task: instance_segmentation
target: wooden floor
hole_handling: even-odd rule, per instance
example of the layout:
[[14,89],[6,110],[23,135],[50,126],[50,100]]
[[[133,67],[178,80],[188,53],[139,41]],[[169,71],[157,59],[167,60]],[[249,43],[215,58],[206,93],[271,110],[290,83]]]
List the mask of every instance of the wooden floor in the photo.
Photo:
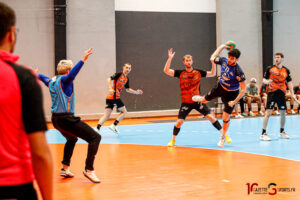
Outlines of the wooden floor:
[[[218,199],[222,200],[267,199],[282,199],[286,200],[293,199],[299,199],[300,193],[300,162],[273,157],[254,154],[220,150],[186,147],[179,147],[169,148],[165,146],[118,144],[101,144],[98,154],[95,161],[95,169],[98,176],[102,182],[99,184],[94,184],[82,175],[87,149],[87,144],[76,144],[71,165],[71,171],[75,173],[75,177],[71,179],[62,179],[59,175],[64,144],[50,144],[55,164],[55,200],[92,199],[118,200],[177,199],[192,199],[211,200]],[[161,120],[176,120],[177,116],[171,117],[125,119],[119,125],[151,124],[150,121]],[[259,184],[253,189],[263,189],[267,188],[267,192],[273,192],[272,188],[268,189],[268,184],[275,182],[277,191],[276,195],[248,193],[248,188],[247,183],[251,184],[255,183]],[[295,188],[296,192],[279,192],[279,188]],[[95,127],[98,121],[87,121],[88,124]],[[114,120],[109,120],[103,126],[110,125]],[[54,128],[50,122],[47,127]],[[191,116],[188,118],[197,118],[200,116]]]
[[[299,199],[300,179],[300,162],[283,159],[259,155],[245,153],[226,151],[207,149],[183,147],[169,148],[165,146],[138,145],[116,144],[101,144],[95,163],[96,173],[103,183],[97,184],[93,184],[82,175],[87,149],[87,144],[77,144],[74,153],[71,165],[71,171],[75,173],[75,177],[71,179],[63,179],[59,177],[60,162],[63,150],[63,144],[50,144],[53,154],[55,162],[55,200],[92,199],[124,200],[167,199],[223,199],[227,200],[254,199]],[[274,196],[258,194],[247,194],[248,190],[247,183],[258,183],[258,187],[267,187],[269,183],[276,183],[278,187],[291,187],[296,188],[296,192],[283,192],[278,193]]]

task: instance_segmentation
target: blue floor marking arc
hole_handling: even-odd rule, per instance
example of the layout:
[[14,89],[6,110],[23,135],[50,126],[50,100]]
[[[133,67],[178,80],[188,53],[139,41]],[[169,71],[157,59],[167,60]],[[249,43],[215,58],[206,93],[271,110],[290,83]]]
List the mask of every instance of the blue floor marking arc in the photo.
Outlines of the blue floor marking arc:
[[[264,155],[300,161],[300,141],[299,130],[296,125],[300,123],[300,115],[295,116],[287,116],[286,121],[285,130],[292,139],[279,139],[280,119],[279,117],[271,117],[268,126],[267,131],[272,140],[273,141],[260,141],[259,137],[261,133],[263,118],[231,119],[228,133],[232,136],[233,142],[229,144],[226,144],[222,150],[227,150]],[[102,139],[101,143],[118,144],[130,144],[153,145],[161,145],[166,146],[172,136],[173,129],[175,122],[173,123],[145,124],[141,125],[128,125],[118,126],[118,130],[122,133],[118,136],[108,129],[108,127],[102,127],[101,130]],[[213,127],[209,121],[190,121],[183,124],[180,132],[177,138],[176,146],[203,148],[210,149],[220,149],[217,145],[220,135],[220,133]],[[49,143],[63,143],[67,140],[57,131],[52,129],[47,131],[47,139]],[[80,139],[77,143],[84,143],[86,142]]]

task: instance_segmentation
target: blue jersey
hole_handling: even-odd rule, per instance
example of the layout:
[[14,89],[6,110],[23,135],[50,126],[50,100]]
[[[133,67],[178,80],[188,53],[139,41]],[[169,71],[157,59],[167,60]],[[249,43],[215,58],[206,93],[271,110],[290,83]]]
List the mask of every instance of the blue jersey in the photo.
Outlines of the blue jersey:
[[222,57],[218,57],[213,61],[217,64],[220,64],[221,66],[221,71],[219,83],[225,88],[228,90],[232,91],[239,90],[240,87],[239,82],[242,82],[246,80],[244,73],[239,65],[237,64],[234,66],[232,66],[228,65],[227,58]]
[[72,69],[67,75],[59,76],[52,79],[44,75],[39,73],[38,75],[40,80],[48,87],[49,87],[50,92],[52,101],[51,112],[54,113],[62,113],[69,112],[74,113],[75,110],[74,105],[74,93],[73,82],[75,78],[79,72],[82,67],[84,63],[83,61],[79,61]]
[[66,112],[74,113],[75,101],[74,94],[74,90],[73,92],[70,96],[66,95],[62,88],[61,83],[62,76],[59,76],[55,79],[57,80],[52,80],[49,84],[49,88],[52,101],[51,112],[54,113],[68,113]]

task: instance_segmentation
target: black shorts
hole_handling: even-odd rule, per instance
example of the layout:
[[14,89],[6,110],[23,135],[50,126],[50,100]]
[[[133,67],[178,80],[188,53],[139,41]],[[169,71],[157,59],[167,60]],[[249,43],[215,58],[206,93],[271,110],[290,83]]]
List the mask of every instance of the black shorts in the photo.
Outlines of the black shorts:
[[192,110],[194,109],[196,110],[205,116],[208,114],[210,114],[210,110],[206,104],[203,104],[199,102],[194,102],[196,103],[182,103],[179,111],[178,118],[179,119],[185,119]]
[[28,183],[28,184],[12,186],[0,186],[0,199],[10,199],[27,200],[38,200],[36,192],[33,186],[33,183]]
[[232,107],[228,105],[228,102],[231,101],[235,100],[236,98],[239,94],[239,90],[233,91],[228,91],[223,88],[219,83],[217,86],[218,87],[213,88],[205,97],[205,98],[207,101],[211,101],[211,100],[216,98],[221,97],[221,99],[225,106],[224,108],[224,112],[231,114],[234,108],[234,106]]
[[124,104],[121,99],[117,99],[113,100],[109,99],[106,99],[106,107],[104,108],[108,108],[113,109],[115,105],[116,107],[117,105],[117,109],[122,108],[120,107],[124,107]]
[[286,110],[286,100],[284,92],[280,90],[276,90],[276,91],[268,93],[267,100],[266,109],[273,109],[275,104],[276,103],[277,103],[278,109],[281,110]]

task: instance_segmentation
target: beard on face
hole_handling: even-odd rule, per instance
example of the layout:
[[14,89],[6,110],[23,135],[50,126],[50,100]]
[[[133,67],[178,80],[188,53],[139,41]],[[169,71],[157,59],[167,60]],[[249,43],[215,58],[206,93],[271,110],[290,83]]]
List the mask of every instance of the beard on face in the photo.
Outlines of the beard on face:
[[11,43],[10,52],[11,53],[15,52],[14,51],[14,48],[16,43],[17,37],[16,33],[14,33],[14,36],[15,40]]

